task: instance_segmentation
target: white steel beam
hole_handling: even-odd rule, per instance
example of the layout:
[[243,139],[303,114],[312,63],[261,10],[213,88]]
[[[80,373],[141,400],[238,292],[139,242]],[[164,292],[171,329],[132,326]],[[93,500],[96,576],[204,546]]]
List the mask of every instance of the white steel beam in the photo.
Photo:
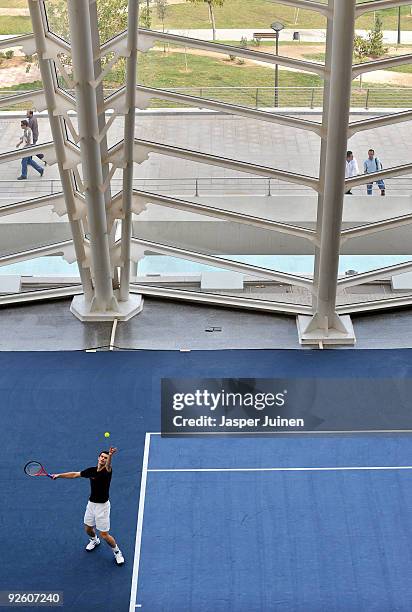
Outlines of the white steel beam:
[[330,84],[331,62],[331,44],[333,28],[333,14],[334,0],[328,0],[328,13],[326,25],[325,64],[325,70],[323,94],[322,128],[320,148],[319,165],[319,184],[316,223],[316,231],[318,239],[318,245],[315,249],[315,254],[313,274],[314,289],[314,293],[312,302],[313,312],[315,312],[317,307],[317,291],[319,280],[320,248],[319,242],[322,229],[323,208],[324,194],[325,166],[327,146],[328,115],[329,109]]
[[371,0],[360,5],[359,3],[356,7],[356,18],[368,12],[382,10],[387,8],[391,8],[400,6],[409,5],[411,4],[410,0]]
[[255,61],[273,64],[306,72],[314,73],[323,76],[325,72],[324,65],[319,63],[286,57],[267,52],[263,52],[246,49],[239,47],[216,42],[210,42],[189,37],[139,28],[139,42],[145,43],[145,39],[149,41],[156,40],[173,44],[179,44],[185,47],[200,49],[217,53],[228,54],[236,54],[236,56]]
[[324,167],[323,207],[321,223],[318,284],[317,291],[316,310],[312,319],[308,322],[301,320],[299,330],[300,342],[329,341],[332,333],[341,342],[352,341],[353,330],[339,316],[336,311],[336,299],[342,217],[345,186],[345,154],[347,146],[347,132],[349,121],[352,73],[351,73],[355,19],[355,0],[346,0],[342,2],[335,2],[333,12],[333,28],[331,46],[331,69],[328,112],[327,117],[327,140]]
[[[243,116],[247,118],[265,121],[272,123],[310,131],[320,135],[322,131],[322,127],[320,123],[277,113],[247,107],[179,93],[166,90],[138,85],[137,88],[137,102],[138,108],[147,108],[151,99],[156,98],[193,106],[197,108],[203,108],[237,116]],[[106,107],[110,108],[109,103]]]
[[61,242],[34,248],[24,251],[22,251],[6,255],[0,256],[0,267],[45,256],[64,256],[66,251],[72,248],[73,244],[73,240],[68,240]]
[[412,59],[412,54],[406,54],[398,56],[382,59],[353,65],[352,72],[353,79],[360,75],[369,72],[384,69],[395,66],[407,64],[411,63]]
[[[318,179],[304,175],[299,174],[250,163],[185,149],[179,147],[148,141],[141,139],[135,139],[134,150],[134,162],[139,163],[143,162],[142,157],[151,153],[163,154],[196,162],[223,167],[242,172],[263,176],[277,178],[282,181],[304,185],[316,191],[318,190]],[[121,146],[116,146],[111,149],[109,153],[109,159],[115,161],[118,157]]]
[[338,306],[337,310],[340,315],[361,313],[403,308],[407,307],[412,305],[412,293],[407,295],[401,295],[393,297],[385,297],[380,299],[349,303],[347,304]]
[[400,123],[410,121],[412,120],[412,111],[410,110],[400,112],[358,121],[351,122],[349,128],[349,137],[361,131],[368,130],[390,125],[394,125]]
[[46,300],[62,299],[83,293],[82,285],[74,285],[54,288],[42,289],[37,289],[33,291],[24,291],[14,294],[0,295],[0,305],[3,306],[15,304],[28,303]]
[[230,222],[245,224],[263,229],[276,231],[280,233],[297,236],[297,237],[308,240],[313,243],[317,242],[315,231],[305,228],[258,217],[239,213],[223,209],[157,194],[135,189],[133,192],[136,197],[136,206],[133,207],[133,212],[139,214],[146,208],[147,204],[154,204],[188,212],[207,216]]
[[120,290],[119,297],[121,301],[126,301],[129,297],[130,273],[131,261],[130,254],[132,230],[133,171],[134,165],[134,146],[137,68],[137,33],[139,9],[139,3],[134,0],[128,0],[128,36],[127,40],[128,50],[126,73],[126,87],[125,91],[126,113],[124,123],[124,150],[123,189],[123,215],[121,229],[121,257]]
[[109,243],[109,236],[105,210],[104,183],[100,145],[94,67],[94,61],[89,6],[82,0],[68,0],[68,9],[70,30],[72,45],[72,55],[78,116],[79,135],[84,179],[92,265],[94,276],[94,294],[90,308],[90,312],[118,311],[118,305],[113,290]]
[[[309,61],[299,60],[266,52],[261,52],[216,42],[209,42],[194,38],[140,28],[138,30],[138,47],[139,51],[145,52],[151,48],[157,41],[167,42],[185,47],[200,49],[216,53],[229,54],[236,54],[236,56],[254,61],[278,65],[306,72],[314,73],[323,76],[325,72],[323,64]],[[102,53],[112,52],[120,46],[124,49],[126,37],[126,30],[117,36],[111,39],[102,46]]]
[[65,135],[64,135],[62,119],[55,116],[57,83],[55,70],[52,60],[45,59],[47,46],[46,33],[46,14],[43,0],[30,0],[28,1],[40,71],[46,99],[50,125],[54,144],[54,148],[57,156],[59,172],[66,204],[81,279],[86,300],[91,300],[93,292],[90,268],[85,267],[86,256],[84,246],[84,231],[82,221],[75,219],[77,208],[74,193],[73,178],[71,172],[65,168],[68,159]]
[[[0,49],[4,49],[16,47],[21,47],[27,55],[33,55],[36,51],[35,35],[33,33],[27,34],[8,38],[0,40]],[[30,1],[36,1],[32,0]]]
[[36,155],[39,153],[43,153],[46,157],[51,154],[55,155],[54,154],[55,150],[55,146],[53,142],[47,143],[38,145],[34,145],[20,149],[0,154],[0,164],[5,163],[11,161],[18,160],[24,157]]
[[47,106],[45,99],[45,94],[43,90],[39,90],[37,91],[32,91],[14,95],[4,97],[0,99],[0,108],[5,108],[8,106],[12,106],[30,101],[35,106],[38,111],[44,110]]
[[211,293],[183,290],[175,288],[162,287],[139,283],[133,283],[131,286],[131,291],[147,296],[176,300],[187,302],[217,305],[230,308],[239,308],[257,311],[277,313],[293,315],[304,314],[310,314],[311,310],[309,306],[298,304],[253,298],[248,298],[241,296],[233,296]]
[[56,205],[59,206],[62,204],[65,206],[63,193],[58,193],[56,194],[50,194],[36,198],[0,206],[0,217],[11,215],[46,206],[52,206]]
[[172,256],[198,263],[210,265],[235,272],[258,276],[263,279],[264,278],[303,287],[311,291],[312,287],[312,281],[308,278],[302,276],[289,274],[260,267],[229,260],[216,256],[193,251],[133,237],[131,241],[134,246],[139,248],[133,249],[136,260],[141,259],[147,253],[153,252],[159,254]]
[[345,189],[346,191],[354,187],[365,184],[374,182],[378,180],[387,178],[406,175],[412,172],[412,163],[410,163],[385,169],[378,172],[370,173],[357,176],[352,178],[346,179],[345,184]]
[[341,245],[351,239],[374,234],[383,231],[397,228],[402,226],[412,224],[412,213],[404,215],[358,226],[341,231]]
[[383,278],[389,278],[396,275],[412,271],[412,261],[408,261],[403,263],[385,267],[353,275],[339,279],[338,282],[339,289],[348,287],[352,287]]

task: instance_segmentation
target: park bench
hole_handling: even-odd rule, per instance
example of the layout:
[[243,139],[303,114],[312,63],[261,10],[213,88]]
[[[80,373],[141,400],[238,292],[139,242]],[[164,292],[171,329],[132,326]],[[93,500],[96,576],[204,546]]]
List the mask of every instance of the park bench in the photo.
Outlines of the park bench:
[[[276,34],[271,32],[260,32],[258,33],[253,33],[253,39],[259,40],[262,39],[274,39],[276,38]],[[296,31],[297,32],[293,32],[293,40],[298,41],[300,40],[300,32]]]

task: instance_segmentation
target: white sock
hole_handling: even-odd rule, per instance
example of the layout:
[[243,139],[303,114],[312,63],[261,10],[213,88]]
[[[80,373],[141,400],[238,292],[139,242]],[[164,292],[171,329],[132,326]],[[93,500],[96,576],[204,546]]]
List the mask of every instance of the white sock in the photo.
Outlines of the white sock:
[[113,551],[113,552],[115,555],[120,552],[120,550],[118,546],[117,545],[112,549]]
[[96,534],[94,537],[90,537],[90,541],[97,542],[98,538]]

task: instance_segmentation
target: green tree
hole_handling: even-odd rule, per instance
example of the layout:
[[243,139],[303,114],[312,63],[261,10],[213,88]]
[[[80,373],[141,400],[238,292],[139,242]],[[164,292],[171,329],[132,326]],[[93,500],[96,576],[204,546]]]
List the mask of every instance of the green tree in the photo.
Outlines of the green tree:
[[162,27],[163,33],[165,30],[165,20],[167,12],[167,6],[168,8],[167,0],[155,0],[155,4],[157,15],[161,21],[162,23]]
[[205,3],[208,5],[209,17],[211,24],[213,35],[213,40],[216,41],[216,27],[214,11],[214,7],[222,7],[224,3],[224,0],[186,0],[194,4],[198,4]]
[[377,58],[382,56],[387,52],[388,48],[384,46],[383,41],[382,21],[377,14],[374,24],[373,28],[369,31],[367,36],[368,46],[368,54],[370,57]]
[[[100,42],[103,43],[123,31],[127,29],[128,13],[127,7],[128,5],[128,0],[97,0],[98,26],[99,30]],[[70,34],[68,13],[66,0],[54,0],[51,2],[47,3],[47,12],[48,24],[51,31],[70,42]],[[125,58],[120,58],[113,70],[113,75],[116,81],[124,82],[125,74]],[[65,55],[60,58],[66,67],[71,67],[71,56]],[[102,66],[112,59],[113,55],[109,54],[102,58]]]
[[[369,44],[367,39],[359,35],[355,35],[354,40],[354,46],[353,51],[355,59],[359,61],[359,63],[363,63],[369,54]],[[360,76],[360,86],[362,89],[362,73]]]
[[[98,20],[100,39],[102,43],[106,41],[127,28],[127,0],[98,0],[97,4]],[[47,3],[47,13],[49,28],[58,35],[70,41],[68,13],[66,0],[56,0]]]
[[[367,34],[366,38],[359,35],[355,35],[354,40],[354,56],[361,64],[368,58],[376,58],[380,57],[386,53],[388,49],[384,46],[383,41],[382,21],[378,15],[377,15],[372,29]],[[360,77],[360,87],[362,87],[362,74]]]
[[139,12],[139,24],[148,29],[151,29],[151,22],[152,24],[151,15],[151,10],[149,6],[148,6],[141,8]]
[[[165,30],[165,20],[167,12],[167,0],[155,0],[155,4],[157,15],[161,21],[162,23],[162,27],[163,33]],[[166,52],[166,46],[164,43],[163,48],[165,54]]]

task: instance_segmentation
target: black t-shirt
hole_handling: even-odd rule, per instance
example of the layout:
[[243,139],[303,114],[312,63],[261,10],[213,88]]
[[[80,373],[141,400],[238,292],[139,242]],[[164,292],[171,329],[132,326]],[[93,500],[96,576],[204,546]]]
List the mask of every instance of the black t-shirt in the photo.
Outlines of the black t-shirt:
[[90,467],[80,472],[81,477],[90,479],[91,491],[89,501],[96,503],[105,503],[109,498],[109,491],[112,475],[112,471],[108,472],[105,468],[99,471],[98,472],[97,467]]

